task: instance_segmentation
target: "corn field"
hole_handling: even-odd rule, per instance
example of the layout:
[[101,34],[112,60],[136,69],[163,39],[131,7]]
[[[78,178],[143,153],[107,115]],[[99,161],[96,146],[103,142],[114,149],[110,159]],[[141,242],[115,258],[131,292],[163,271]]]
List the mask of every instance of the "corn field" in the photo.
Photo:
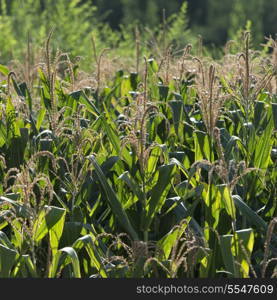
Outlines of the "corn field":
[[174,54],[170,47],[164,47],[159,56],[141,56],[138,42],[133,68],[113,62],[107,55],[108,49],[94,52],[95,67],[92,75],[78,69],[78,59],[73,59],[66,53],[51,48],[51,33],[47,39],[39,61],[32,60],[29,51],[23,64],[17,67],[0,65],[0,277],[23,278],[236,278],[277,277],[277,111],[277,42],[270,39],[271,54],[251,50],[250,35],[247,31],[243,37],[240,51],[233,52],[231,44],[226,44],[224,56],[217,60],[203,54],[200,47],[194,56],[190,44],[180,54]]

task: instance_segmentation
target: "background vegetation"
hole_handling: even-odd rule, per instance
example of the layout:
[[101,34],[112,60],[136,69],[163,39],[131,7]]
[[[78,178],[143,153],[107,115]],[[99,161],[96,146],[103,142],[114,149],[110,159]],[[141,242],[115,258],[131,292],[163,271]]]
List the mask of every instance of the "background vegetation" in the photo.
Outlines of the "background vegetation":
[[125,0],[73,0],[69,1],[59,0],[41,0],[37,1],[29,0],[0,0],[0,24],[1,34],[0,41],[1,45],[0,56],[3,63],[15,59],[22,58],[25,50],[27,38],[31,41],[34,46],[38,48],[42,46],[43,40],[51,28],[55,28],[56,37],[54,41],[55,45],[72,54],[81,56],[84,62],[82,67],[87,67],[91,61],[91,36],[92,32],[97,38],[97,48],[101,42],[106,47],[118,50],[117,54],[129,52],[129,55],[134,55],[132,51],[136,24],[145,42],[149,42],[149,35],[153,35],[151,41],[155,38],[165,18],[168,27],[174,19],[178,22],[173,26],[171,38],[175,40],[180,48],[188,42],[193,43],[198,35],[202,35],[204,44],[209,46],[209,50],[214,49],[214,55],[221,55],[218,46],[222,47],[228,40],[236,37],[239,30],[245,27],[248,20],[253,34],[252,44],[257,48],[264,40],[264,36],[275,35],[275,21],[277,17],[277,5],[275,0],[252,0],[246,1],[232,0],[228,1],[214,0],[193,0],[187,1],[187,8],[180,10],[185,1],[175,0],[168,1],[164,0],[145,0],[141,1]]

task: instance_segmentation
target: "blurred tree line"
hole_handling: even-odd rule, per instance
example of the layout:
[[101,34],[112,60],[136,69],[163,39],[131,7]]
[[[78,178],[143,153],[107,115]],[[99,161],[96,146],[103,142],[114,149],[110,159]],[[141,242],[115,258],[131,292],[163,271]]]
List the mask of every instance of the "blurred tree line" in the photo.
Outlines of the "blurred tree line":
[[[214,43],[218,45],[224,44],[228,38],[232,38],[236,33],[240,29],[246,25],[248,19],[251,21],[254,40],[256,44],[262,41],[264,36],[274,35],[277,31],[276,25],[277,15],[277,0],[187,0],[188,6],[187,16],[189,22],[189,26],[194,33],[201,34],[206,42]],[[125,24],[129,24],[137,20],[148,26],[156,26],[162,19],[162,13],[163,7],[166,11],[167,16],[178,11],[184,1],[182,0],[87,0],[83,0],[83,2],[89,2],[95,5],[98,9],[98,16],[103,20],[109,23],[111,27],[117,29],[121,23]]]
[[[207,42],[212,42],[217,45],[221,45],[237,31],[246,24],[247,20],[251,20],[256,42],[262,41],[264,35],[274,35],[277,30],[276,26],[277,12],[277,0],[187,0],[188,6],[187,15],[189,22],[189,26],[194,33],[202,35]],[[182,3],[186,0],[90,0],[79,0],[81,4],[87,4],[97,7],[97,16],[100,21],[106,22],[110,25],[112,29],[119,29],[121,23],[127,25],[137,20],[142,24],[151,27],[155,26],[162,21],[162,10],[165,9],[167,17],[181,9]],[[49,0],[33,0],[33,2],[39,3],[41,10],[47,9],[47,3],[51,2],[55,3],[55,1]],[[16,0],[5,0],[9,11]],[[64,2],[74,2],[74,0],[64,0]],[[19,0],[23,3],[29,0]]]
[[163,28],[164,16],[168,25],[169,41],[176,43],[181,47],[196,40],[197,35],[201,35],[206,45],[213,45],[217,48],[224,45],[228,39],[237,39],[240,31],[246,27],[252,31],[252,44],[257,47],[264,41],[264,36],[272,35],[274,37],[277,30],[275,23],[277,19],[277,0],[146,0],[0,0],[0,59],[6,61],[13,57],[22,57],[22,50],[26,45],[26,38],[28,34],[34,44],[41,42],[47,35],[51,28],[55,27],[55,39],[57,44],[74,55],[86,55],[91,44],[91,35],[96,36],[97,50],[104,46],[124,50],[125,56],[127,51],[134,49],[134,27],[138,24],[142,39],[147,39],[146,28],[153,30],[152,35],[158,40]]

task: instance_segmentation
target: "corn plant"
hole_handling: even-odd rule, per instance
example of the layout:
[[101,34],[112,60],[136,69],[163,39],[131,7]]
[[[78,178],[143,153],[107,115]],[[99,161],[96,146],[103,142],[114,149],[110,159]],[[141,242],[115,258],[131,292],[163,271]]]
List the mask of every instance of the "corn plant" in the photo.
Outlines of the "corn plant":
[[140,46],[141,35],[136,31],[136,72],[126,67],[107,74],[102,66],[106,49],[99,53],[93,37],[95,72],[90,79],[85,80],[74,59],[66,52],[51,50],[52,31],[45,42],[43,60],[36,68],[37,75],[30,80],[8,67],[1,65],[0,106],[0,277],[91,278],[218,277],[276,277],[277,237],[276,233],[277,175],[276,160],[277,105],[272,86],[275,80],[274,65],[265,66],[263,57],[251,51],[249,44],[249,33],[244,34],[244,51],[235,55],[227,52],[221,60],[213,61],[206,56],[194,57],[191,45],[186,46],[181,57],[165,46],[163,55],[142,57]]

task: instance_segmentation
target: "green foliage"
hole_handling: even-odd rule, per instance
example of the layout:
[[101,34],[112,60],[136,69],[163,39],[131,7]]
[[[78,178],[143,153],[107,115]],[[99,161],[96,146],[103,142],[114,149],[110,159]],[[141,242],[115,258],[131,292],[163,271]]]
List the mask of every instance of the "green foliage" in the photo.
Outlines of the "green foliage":
[[229,37],[236,40],[240,37],[243,31],[242,25],[246,24],[246,29],[252,31],[254,38],[254,44],[257,45],[263,41],[263,31],[264,33],[263,25],[263,21],[261,17],[264,13],[263,6],[264,8],[263,0],[257,1],[258,0],[252,1],[254,3],[252,5],[250,0],[246,6],[242,1],[233,1],[232,12],[230,18],[230,27],[228,31]]
[[13,33],[13,24],[11,16],[7,15],[6,5],[4,0],[2,0],[1,3],[1,8],[2,12],[0,16],[0,29],[1,33],[0,38],[1,48],[0,53],[1,57],[5,59],[6,60],[12,56],[12,50],[16,44],[16,39]]
[[176,43],[178,47],[177,46],[178,49],[183,48],[189,43],[193,44],[194,42],[192,38],[191,39],[191,34],[189,30],[188,29],[188,22],[187,5],[188,7],[187,2],[184,2],[181,7],[179,12],[170,16],[169,20],[169,24],[170,23],[168,36],[170,43]]
[[[179,56],[165,50],[177,39],[183,47],[187,42],[179,28],[187,25],[185,3],[179,13],[163,21],[163,25],[152,32],[157,33],[155,43],[142,48],[143,40],[149,41],[150,32],[134,32],[132,27],[122,27],[119,37],[108,27],[103,27],[111,36],[105,37],[105,32],[94,30],[93,48],[96,71],[88,81],[67,55],[54,54],[51,47],[52,35],[48,36],[41,63],[32,79],[22,74],[16,76],[11,67],[0,65],[0,246],[0,277],[100,278],[207,277],[220,278],[226,276],[233,278],[275,276],[277,239],[274,229],[277,204],[276,199],[277,162],[276,157],[276,98],[274,87],[275,77],[274,66],[264,65],[271,57],[251,50],[249,33],[243,33],[243,44],[236,56],[228,53],[220,60],[214,61],[209,57],[197,58],[189,54],[190,46]],[[104,48],[101,41],[121,46],[111,54],[121,53],[120,69],[104,71]],[[83,10],[88,7],[77,1],[67,3],[58,1],[55,5],[61,9],[55,13],[69,22],[64,11],[67,5],[77,5],[75,18],[84,13],[84,30],[90,33],[86,21],[89,17]],[[67,50],[74,51],[69,45],[76,43],[77,36],[72,35],[69,25],[61,38],[68,41]],[[26,8],[35,10],[40,8],[27,1]],[[141,52],[134,48],[128,51],[128,45],[140,47]],[[54,1],[45,1],[44,5],[54,5]],[[47,11],[39,15],[46,21]],[[141,61],[144,53],[152,54]],[[42,32],[48,30],[45,22]],[[137,63],[137,72],[131,71]],[[125,56],[130,63],[126,65]]]
[[[88,3],[81,4],[81,0],[67,1],[60,0],[56,1],[48,0],[43,2],[43,7],[40,1],[35,2],[30,0],[23,1],[19,0],[14,0],[11,5],[9,14],[5,13],[5,6],[3,6],[3,10],[0,21],[2,31],[5,35],[0,34],[4,41],[1,44],[6,46],[2,51],[2,59],[6,60],[12,58],[17,58],[22,57],[25,52],[27,39],[29,38],[34,48],[34,52],[38,51],[38,47],[42,46],[45,38],[53,28],[57,36],[56,41],[56,47],[63,47],[65,51],[70,52],[73,56],[80,55],[84,56],[88,54],[87,49],[90,45],[90,36],[93,26],[98,25],[94,17],[96,8]],[[10,53],[7,49],[13,49],[13,53]]]

